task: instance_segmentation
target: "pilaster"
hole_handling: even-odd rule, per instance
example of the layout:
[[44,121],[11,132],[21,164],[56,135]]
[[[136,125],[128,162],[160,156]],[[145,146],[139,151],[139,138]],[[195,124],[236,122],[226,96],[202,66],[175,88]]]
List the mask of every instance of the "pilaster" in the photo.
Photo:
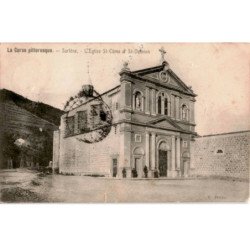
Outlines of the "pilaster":
[[179,106],[180,99],[177,95],[175,98],[175,105],[176,105],[175,109],[176,115],[175,113],[176,120],[180,120],[180,104]]
[[156,90],[155,89],[151,89],[151,113],[152,115],[156,115]]
[[164,106],[165,102],[164,104],[165,100],[162,96],[161,101],[161,114],[164,115],[165,111],[165,104]]
[[132,93],[131,82],[130,82],[126,80],[122,80],[124,81],[121,81],[121,90],[120,99],[119,101],[121,109],[124,110],[122,109],[132,110]]
[[175,136],[172,136],[171,140],[172,139],[171,147],[172,145],[171,154],[171,170],[174,171],[175,171]]
[[126,127],[126,124],[121,124],[123,125],[121,128],[119,137],[120,139],[119,159],[118,171],[118,175],[116,175],[120,178],[122,178],[122,172],[123,168],[126,168],[127,172],[127,176],[130,175],[129,170],[129,168],[131,172],[131,132],[129,127]]
[[150,90],[147,86],[146,88],[145,103],[145,112],[146,114],[150,114]]
[[154,132],[152,132],[151,137],[151,170],[155,170],[155,158],[156,160],[155,154],[156,152],[155,151],[156,135]]
[[146,143],[145,148],[146,146],[145,151],[146,162],[145,163],[148,169],[149,169],[150,165],[150,155],[149,157],[150,149],[149,147],[150,145],[149,139],[150,141],[150,136],[148,132],[146,132]]
[[171,103],[169,99],[168,102],[168,111],[167,115],[170,116],[171,116]]
[[174,118],[175,118],[175,96],[173,95],[171,95],[171,117]]
[[180,151],[180,145],[181,147],[180,142],[180,137],[177,137],[176,142],[176,170],[180,170],[180,162],[181,158]]

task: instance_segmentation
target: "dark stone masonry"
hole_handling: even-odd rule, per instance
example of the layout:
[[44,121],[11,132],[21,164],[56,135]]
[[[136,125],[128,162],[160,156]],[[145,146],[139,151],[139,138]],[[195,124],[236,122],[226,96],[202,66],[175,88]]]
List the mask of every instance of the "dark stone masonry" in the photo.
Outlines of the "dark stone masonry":
[[238,131],[240,132],[235,132],[219,134],[215,135],[209,135],[196,138],[191,149],[191,155],[192,159],[191,164],[190,175],[195,176],[214,176],[233,177],[238,178],[249,179],[249,160],[250,131]]

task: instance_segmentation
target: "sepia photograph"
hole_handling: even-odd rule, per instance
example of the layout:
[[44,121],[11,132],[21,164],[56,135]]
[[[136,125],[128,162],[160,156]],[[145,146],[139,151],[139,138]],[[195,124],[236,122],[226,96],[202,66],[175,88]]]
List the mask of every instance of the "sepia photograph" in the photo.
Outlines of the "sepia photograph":
[[0,48],[0,138],[1,142],[0,163],[0,203],[135,203],[218,202],[249,202],[250,126],[250,98],[249,67],[250,45],[246,43],[1,43]]

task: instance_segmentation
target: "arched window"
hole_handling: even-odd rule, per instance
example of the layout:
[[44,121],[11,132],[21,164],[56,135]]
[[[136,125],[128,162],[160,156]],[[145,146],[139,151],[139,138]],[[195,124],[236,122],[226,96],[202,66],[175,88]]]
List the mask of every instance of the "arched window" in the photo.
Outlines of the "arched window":
[[188,109],[186,105],[184,104],[183,103],[181,110],[182,116],[182,120],[183,120],[187,121],[188,119]]
[[158,109],[158,114],[161,114],[161,100],[162,100],[161,96],[159,96],[157,101]]
[[142,95],[138,90],[135,94],[135,109],[141,111],[143,110],[143,108]]
[[168,100],[166,97],[164,100],[164,114],[167,115],[168,115]]
[[164,115],[169,115],[170,104],[168,96],[165,92],[160,92],[159,94],[158,92],[157,101],[156,99],[157,114]]

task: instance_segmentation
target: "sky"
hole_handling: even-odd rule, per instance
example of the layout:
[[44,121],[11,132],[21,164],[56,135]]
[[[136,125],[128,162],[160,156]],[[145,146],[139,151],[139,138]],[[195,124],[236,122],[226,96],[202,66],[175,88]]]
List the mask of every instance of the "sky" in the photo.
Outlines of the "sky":
[[[151,43],[142,44],[136,43],[118,43],[97,44],[73,43],[21,44],[1,44],[0,65],[0,87],[11,90],[32,100],[43,102],[61,109],[70,96],[77,94],[83,84],[88,84],[88,66],[92,83],[97,91],[101,93],[119,84],[119,73],[125,61],[129,61],[129,66],[132,71],[144,68],[156,66],[160,64],[161,55],[159,49],[163,46],[167,53],[165,57],[171,68],[188,86],[192,86],[193,91],[197,94],[195,108],[196,131],[201,135],[238,131],[250,129],[250,44],[224,43],[167,43],[163,44]],[[38,49],[46,49],[53,51],[45,53]],[[34,48],[40,51],[34,52]]]

